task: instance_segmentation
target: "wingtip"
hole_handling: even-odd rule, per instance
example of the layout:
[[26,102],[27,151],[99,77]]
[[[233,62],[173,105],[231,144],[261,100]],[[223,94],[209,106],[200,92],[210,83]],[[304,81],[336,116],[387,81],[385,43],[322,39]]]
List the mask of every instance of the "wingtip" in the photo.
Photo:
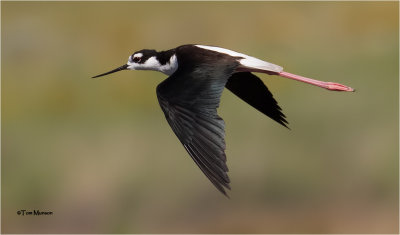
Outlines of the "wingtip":
[[227,199],[231,199],[229,195],[225,193],[224,195]]
[[285,118],[282,118],[274,121],[278,122],[280,125],[284,126],[284,127],[289,129],[290,131],[290,128],[288,126],[289,123],[288,122]]
[[285,118],[286,117],[283,113],[281,117],[280,115],[280,119],[272,119],[277,122],[284,127],[290,130],[292,130],[288,127],[289,123]]
[[[229,199],[230,199],[230,197],[227,192],[226,192],[224,188],[220,189],[222,190],[219,190],[223,195]],[[229,184],[228,187],[225,187],[230,190]]]
[[289,130],[291,130],[290,126],[289,128],[288,125],[284,124],[283,124],[282,125]]

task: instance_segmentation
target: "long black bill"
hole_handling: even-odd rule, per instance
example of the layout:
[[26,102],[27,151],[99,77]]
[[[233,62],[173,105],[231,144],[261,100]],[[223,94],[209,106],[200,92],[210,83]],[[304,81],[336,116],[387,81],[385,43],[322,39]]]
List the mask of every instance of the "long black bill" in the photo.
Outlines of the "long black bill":
[[125,65],[123,65],[115,69],[105,73],[92,77],[93,78],[95,78],[103,76],[116,72],[123,70],[126,70],[128,66],[126,63]]

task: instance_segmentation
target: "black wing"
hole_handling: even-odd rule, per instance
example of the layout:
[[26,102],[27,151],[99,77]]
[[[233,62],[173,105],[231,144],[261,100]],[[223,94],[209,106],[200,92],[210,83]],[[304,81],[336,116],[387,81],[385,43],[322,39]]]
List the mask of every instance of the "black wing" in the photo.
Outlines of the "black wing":
[[186,70],[178,69],[174,74],[158,85],[157,90],[157,96],[161,107],[169,124],[189,154],[202,171],[215,186],[219,191],[226,195],[224,187],[230,189],[230,180],[227,174],[228,170],[226,163],[224,132],[224,121],[217,115],[217,107],[219,106],[221,94],[229,77],[230,77],[237,65],[227,60],[221,59],[217,65],[196,62],[196,66],[183,66],[180,62],[179,66],[191,68]]
[[281,111],[281,109],[274,98],[272,94],[261,80],[261,79],[249,72],[240,72],[232,75],[227,82],[226,87],[227,88],[236,95],[243,100],[264,114],[286,127],[288,123],[285,119],[285,115]]

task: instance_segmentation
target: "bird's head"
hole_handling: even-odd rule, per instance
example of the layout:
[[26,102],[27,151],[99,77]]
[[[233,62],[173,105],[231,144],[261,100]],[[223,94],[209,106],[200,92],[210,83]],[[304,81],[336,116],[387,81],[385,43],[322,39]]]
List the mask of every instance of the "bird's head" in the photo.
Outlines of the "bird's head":
[[160,63],[157,58],[157,52],[154,50],[144,49],[134,53],[128,58],[127,67],[128,70],[156,70],[161,66]]
[[[111,71],[92,77],[95,78],[107,75],[116,72],[123,70],[150,70],[159,71],[167,74],[171,74],[171,63],[167,65],[160,62],[158,57],[156,56],[160,53],[154,50],[144,49],[133,53],[130,57],[129,55],[128,61],[127,63]],[[171,62],[171,57],[170,59],[169,63],[170,62]],[[174,70],[176,69],[175,67]]]

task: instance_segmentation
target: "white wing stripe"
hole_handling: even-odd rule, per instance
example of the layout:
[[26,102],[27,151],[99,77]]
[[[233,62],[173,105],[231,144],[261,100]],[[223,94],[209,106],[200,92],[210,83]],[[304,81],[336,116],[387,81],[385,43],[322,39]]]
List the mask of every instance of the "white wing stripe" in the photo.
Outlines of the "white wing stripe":
[[265,70],[274,72],[278,72],[278,73],[283,71],[282,67],[250,56],[230,50],[223,48],[211,46],[197,45],[194,46],[208,50],[214,51],[225,54],[235,57],[240,57],[244,58],[239,60],[240,64],[241,64],[246,67],[251,68],[262,70]]

